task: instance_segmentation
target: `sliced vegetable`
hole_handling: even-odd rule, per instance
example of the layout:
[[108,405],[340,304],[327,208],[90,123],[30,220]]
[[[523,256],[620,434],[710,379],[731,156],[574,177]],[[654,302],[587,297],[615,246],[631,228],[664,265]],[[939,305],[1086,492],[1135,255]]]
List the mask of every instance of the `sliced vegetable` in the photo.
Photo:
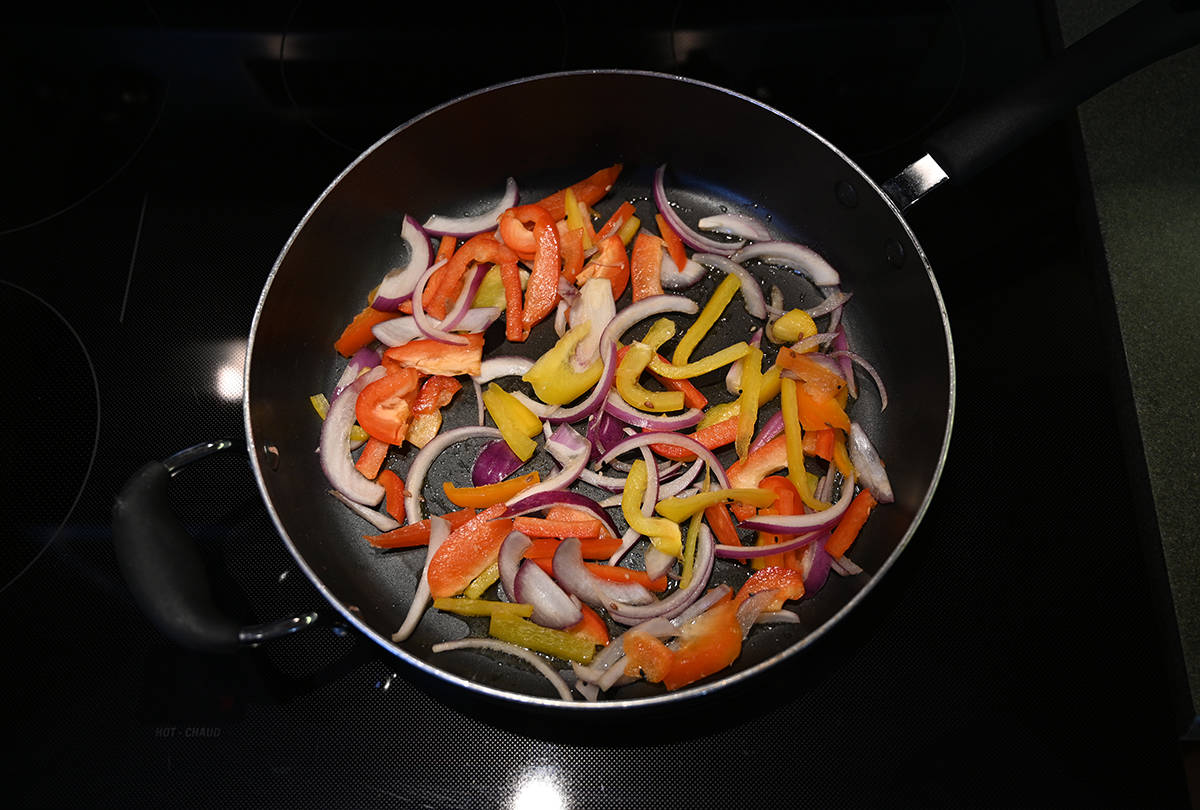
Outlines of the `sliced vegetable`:
[[494,383],[490,383],[483,394],[484,405],[511,450],[522,461],[529,461],[538,445],[531,438],[541,432],[541,420],[516,398]]
[[450,502],[461,507],[484,508],[506,501],[522,491],[539,482],[540,476],[536,470],[523,476],[495,483],[472,487],[458,487],[448,481],[442,483],[444,492]]
[[497,560],[500,546],[511,529],[512,520],[501,517],[506,509],[503,505],[495,505],[480,512],[468,521],[451,532],[430,562],[426,575],[432,597],[454,596],[463,591],[473,579]]

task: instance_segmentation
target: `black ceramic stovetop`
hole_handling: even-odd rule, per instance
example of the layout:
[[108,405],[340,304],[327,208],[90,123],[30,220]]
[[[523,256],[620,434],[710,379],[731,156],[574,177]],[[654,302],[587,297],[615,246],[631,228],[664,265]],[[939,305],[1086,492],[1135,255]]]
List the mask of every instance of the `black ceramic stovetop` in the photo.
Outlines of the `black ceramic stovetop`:
[[472,702],[425,680],[333,618],[275,533],[243,457],[228,453],[189,468],[172,489],[173,506],[211,559],[224,601],[250,621],[315,609],[325,618],[310,630],[234,656],[205,656],[173,648],[139,615],[116,569],[109,526],[113,496],[140,465],[201,441],[242,435],[241,368],[255,302],[278,252],[313,199],[365,147],[413,115],[471,89],[530,74],[594,66],[662,70],[715,82],[766,100],[815,128],[882,181],[917,156],[919,138],[1058,48],[1058,32],[1038,3],[906,1],[886,4],[803,3],[788,11],[691,2],[634,8],[557,2],[470,15],[455,9],[312,2],[229,5],[131,2],[79,17],[30,11],[4,31],[4,193],[0,195],[0,283],[7,363],[5,540],[0,550],[0,599],[6,642],[4,718],[16,750],[8,791],[21,807],[413,807],[458,808],[730,806],[748,800],[772,806],[1186,806],[1161,635],[1129,494],[1137,485],[1122,447],[1121,380],[1104,270],[1088,258],[1096,229],[1073,122],[1055,127],[965,188],[940,189],[909,212],[942,287],[955,331],[959,393],[953,442],[936,500],[904,558],[870,599],[810,655],[683,715],[617,717],[582,726]]

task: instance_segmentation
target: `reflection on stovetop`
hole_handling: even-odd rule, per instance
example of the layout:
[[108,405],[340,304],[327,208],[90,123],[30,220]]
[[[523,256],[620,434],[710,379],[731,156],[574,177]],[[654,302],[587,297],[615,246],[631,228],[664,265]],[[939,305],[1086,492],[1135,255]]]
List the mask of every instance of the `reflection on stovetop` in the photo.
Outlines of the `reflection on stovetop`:
[[[960,396],[948,469],[917,541],[869,600],[804,659],[741,688],[660,719],[535,717],[445,688],[346,627],[288,554],[266,512],[243,455],[223,453],[188,468],[171,489],[172,506],[199,541],[215,575],[219,600],[252,622],[316,609],[322,617],[312,629],[229,657],[198,655],[168,645],[136,611],[113,562],[108,522],[114,494],[140,465],[204,440],[243,435],[239,373],[255,305],[272,262],[310,203],[359,151],[410,117],[464,92],[531,73],[595,67],[660,70],[722,84],[782,108],[840,146],[872,176],[883,179],[916,157],[921,137],[1044,56],[1053,41],[1037,3],[920,0],[746,5],[687,1],[622,10],[558,2],[475,17],[439,7],[362,3],[126,4],[65,23],[32,9],[5,31],[1,86],[13,125],[0,128],[8,193],[0,201],[0,300],[22,408],[8,445],[24,466],[5,482],[16,509],[0,559],[0,602],[23,666],[7,668],[13,722],[30,739],[19,805],[94,806],[185,804],[326,805],[331,786],[352,806],[575,806],[734,802],[749,781],[765,800],[792,803],[796,780],[779,776],[781,751],[800,764],[806,796],[818,805],[1177,805],[1181,794],[1151,625],[1110,402],[1104,285],[1082,251],[1092,224],[1069,125],[1051,130],[966,189],[942,189],[909,214],[938,274],[955,330]],[[481,138],[492,125],[535,126],[540,111],[515,111],[513,122],[479,122]],[[596,99],[596,116],[623,115],[621,99]],[[697,110],[695,126],[721,126]]]

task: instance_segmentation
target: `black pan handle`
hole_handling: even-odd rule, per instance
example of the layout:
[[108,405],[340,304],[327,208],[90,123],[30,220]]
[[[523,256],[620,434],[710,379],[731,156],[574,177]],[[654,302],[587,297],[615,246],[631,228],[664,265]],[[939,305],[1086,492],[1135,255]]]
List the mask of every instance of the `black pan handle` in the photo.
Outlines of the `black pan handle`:
[[1124,77],[1200,42],[1200,0],[1143,0],[1067,48],[1023,82],[933,134],[923,145],[929,154],[884,185],[889,193],[903,209],[946,178],[959,183],[970,179],[1094,95]]
[[130,478],[116,500],[113,513],[113,537],[119,568],[138,606],[161,633],[181,646],[201,652],[227,653],[299,630],[316,622],[316,614],[312,613],[263,624],[244,626],[228,616],[216,605],[205,564],[195,542],[169,508],[166,489],[171,476],[188,463],[234,446],[232,441],[222,440],[193,446],[161,462],[149,462]]

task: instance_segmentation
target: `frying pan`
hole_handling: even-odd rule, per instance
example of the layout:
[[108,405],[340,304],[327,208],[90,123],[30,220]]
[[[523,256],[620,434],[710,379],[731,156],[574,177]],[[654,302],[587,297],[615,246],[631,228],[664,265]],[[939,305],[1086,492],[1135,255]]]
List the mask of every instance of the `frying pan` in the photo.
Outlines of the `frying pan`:
[[[966,180],[1083,100],[1122,76],[1195,43],[1200,31],[1196,2],[1142,2],[1075,45],[1034,79],[930,138],[926,154],[885,183],[875,183],[832,143],[778,110],[730,90],[680,77],[649,72],[601,70],[541,75],[480,90],[429,111],[394,130],[355,160],[316,201],[286,243],[266,283],[250,331],[245,373],[244,413],[249,460],[271,518],[296,561],[332,606],[366,636],[420,671],[473,692],[530,707],[596,711],[693,699],[746,680],[797,655],[836,626],[884,576],[913,538],[935,491],[949,447],[956,393],[951,328],[932,269],[902,211],[941,182]],[[887,385],[891,404],[881,415],[877,389],[864,380],[854,411],[886,460],[897,500],[876,510],[852,551],[863,575],[832,578],[823,590],[799,603],[800,623],[755,628],[732,668],[673,694],[642,681],[616,689],[596,703],[559,701],[543,677],[520,662],[476,651],[433,654],[432,644],[483,631],[461,618],[430,611],[410,639],[397,646],[389,637],[402,623],[420,572],[424,552],[379,553],[359,538],[372,530],[330,496],[314,451],[319,427],[308,400],[313,392],[330,390],[341,368],[330,345],[384,273],[403,257],[402,217],[477,213],[499,195],[507,177],[517,178],[524,200],[535,200],[617,161],[625,165],[617,184],[598,208],[602,215],[625,199],[638,201],[643,222],[653,213],[649,186],[656,166],[667,164],[669,196],[689,221],[724,209],[766,218],[777,236],[808,243],[838,268],[853,299],[844,317],[855,350],[870,359]],[[231,444],[216,441],[146,465],[132,477],[114,507],[114,542],[123,574],[140,606],[164,635],[189,648],[218,652],[258,643],[312,624],[312,614],[245,628],[216,608],[195,544],[165,507],[170,475],[191,460]],[[479,445],[466,442],[440,457],[428,480],[465,482]],[[541,353],[551,344],[552,330],[543,326],[521,347],[504,344],[502,328],[488,335],[486,354]],[[767,268],[761,281],[780,286],[788,302],[814,302],[815,290],[799,275]],[[747,337],[754,325],[735,305],[706,344],[716,347]],[[446,429],[476,422],[475,397],[466,389],[444,416]],[[713,580],[737,584],[745,569],[732,563],[718,567]],[[427,513],[449,509],[437,486],[425,487]],[[710,277],[687,293],[701,301],[716,285]],[[412,448],[392,464],[403,476]],[[616,101],[622,114],[603,115]]]

